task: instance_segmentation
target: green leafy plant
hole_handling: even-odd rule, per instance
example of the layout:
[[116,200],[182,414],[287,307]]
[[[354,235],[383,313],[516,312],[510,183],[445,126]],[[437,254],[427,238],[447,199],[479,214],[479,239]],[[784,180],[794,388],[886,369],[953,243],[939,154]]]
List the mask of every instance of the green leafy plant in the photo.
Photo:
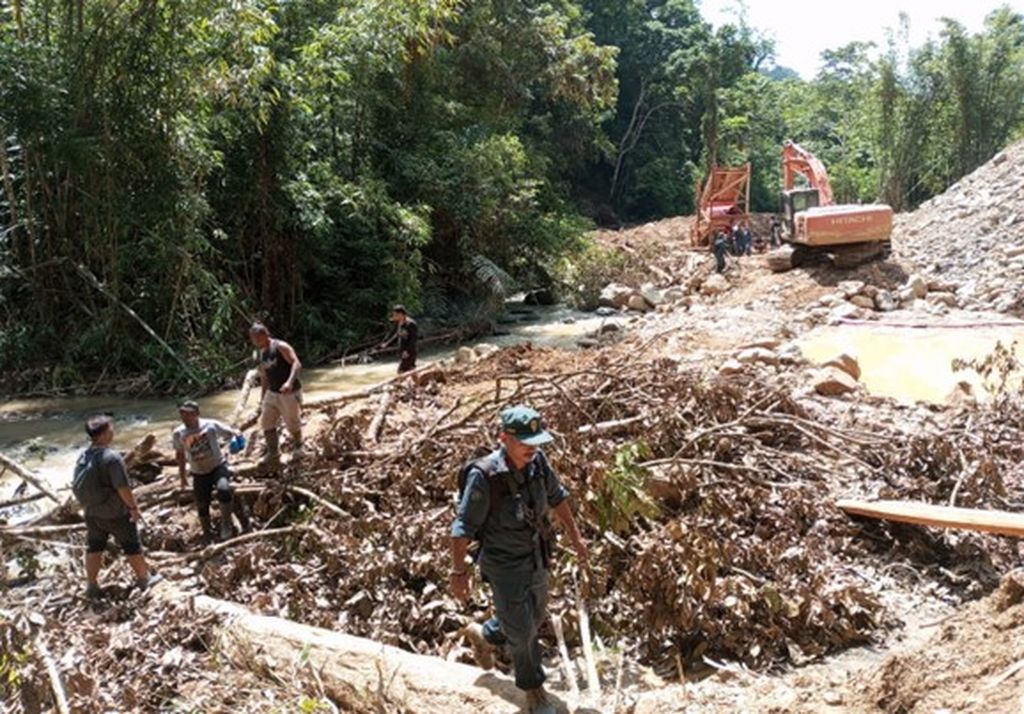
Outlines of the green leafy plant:
[[659,508],[647,491],[647,483],[650,473],[639,464],[650,457],[650,449],[644,441],[634,441],[619,448],[614,455],[614,466],[606,472],[594,500],[598,523],[603,530],[610,530],[617,534],[627,533],[632,527],[635,517],[656,518],[659,512]]

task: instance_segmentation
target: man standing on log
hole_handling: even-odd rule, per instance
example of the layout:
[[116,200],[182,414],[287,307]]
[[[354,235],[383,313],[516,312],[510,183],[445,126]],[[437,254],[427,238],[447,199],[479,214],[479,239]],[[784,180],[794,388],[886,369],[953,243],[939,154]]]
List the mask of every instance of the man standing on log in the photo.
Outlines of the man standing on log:
[[529,713],[546,714],[556,711],[542,686],[545,681],[537,632],[546,615],[549,571],[554,535],[549,515],[553,513],[569,535],[581,567],[586,572],[589,554],[569,507],[568,494],[538,447],[552,441],[538,413],[527,406],[516,406],[501,412],[501,448],[486,457],[467,465],[460,475],[460,501],[452,530],[452,568],[449,581],[453,597],[464,603],[470,595],[470,573],[466,558],[471,541],[480,541],[479,563],[483,579],[491,585],[495,615],[482,626],[474,624],[465,629],[482,667],[493,666],[491,646],[508,644],[512,655],[516,686],[526,692]]
[[294,349],[286,342],[273,338],[265,325],[257,322],[250,327],[250,340],[259,351],[258,364],[262,391],[260,422],[267,443],[267,452],[260,461],[261,466],[275,466],[279,460],[279,442],[278,423],[283,420],[293,439],[292,459],[297,460],[303,457],[301,425],[301,382],[299,378],[301,363]]
[[200,419],[199,403],[189,400],[179,404],[179,414],[182,424],[174,430],[172,439],[175,449],[181,487],[186,488],[186,464],[192,476],[192,487],[198,515],[205,540],[211,542],[214,536],[210,518],[210,507],[213,493],[216,489],[221,515],[220,536],[223,541],[229,539],[233,535],[232,514],[236,514],[244,532],[249,530],[249,519],[243,507],[236,505],[230,481],[231,474],[222,451],[219,438],[231,439],[241,437],[241,432],[213,419]]
[[390,321],[396,324],[396,331],[394,335],[380,345],[378,349],[384,349],[392,343],[397,341],[400,359],[397,373],[401,374],[415,369],[417,357],[418,325],[409,315],[404,305],[399,304],[394,306],[391,314]]
[[113,536],[125,555],[134,573],[137,587],[144,590],[160,581],[162,577],[150,570],[143,555],[137,524],[141,515],[128,480],[126,466],[120,454],[109,447],[114,437],[113,419],[106,415],[90,417],[86,423],[86,431],[91,440],[91,445],[81,453],[75,465],[71,489],[83,508],[87,530],[85,564],[87,582],[86,597],[92,599],[99,598],[102,594],[98,578],[109,537]]

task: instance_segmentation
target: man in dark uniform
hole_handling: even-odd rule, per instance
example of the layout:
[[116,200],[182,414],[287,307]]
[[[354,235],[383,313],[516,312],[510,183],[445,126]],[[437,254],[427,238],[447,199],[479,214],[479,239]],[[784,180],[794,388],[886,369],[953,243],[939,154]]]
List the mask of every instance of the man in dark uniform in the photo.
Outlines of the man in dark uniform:
[[228,540],[233,534],[232,515],[236,514],[244,532],[249,529],[249,519],[243,507],[235,508],[234,490],[229,482],[231,474],[221,448],[220,439],[240,438],[241,432],[217,420],[201,418],[198,403],[190,399],[179,404],[179,414],[182,424],[173,431],[172,440],[175,449],[181,487],[186,487],[186,470],[191,473],[193,492],[204,539],[212,542],[214,534],[210,518],[210,505],[215,490],[221,511],[220,534],[222,540]]
[[542,686],[544,679],[537,631],[546,616],[549,560],[554,539],[548,513],[552,513],[568,533],[584,574],[588,564],[588,551],[569,508],[568,493],[552,470],[539,446],[552,441],[538,413],[526,405],[506,409],[501,416],[501,448],[465,469],[465,479],[456,518],[452,526],[452,569],[449,583],[454,597],[464,603],[470,595],[470,572],[466,557],[471,541],[480,541],[479,562],[482,578],[491,585],[495,615],[482,626],[472,625],[464,630],[478,652],[485,652],[488,646],[507,644],[511,651],[517,687],[526,692],[528,712],[547,714],[555,711]]
[[773,248],[781,245],[782,229],[782,223],[778,215],[773,215],[770,226],[770,243]]
[[99,598],[103,593],[97,582],[108,540],[111,535],[121,548],[135,576],[137,586],[143,590],[159,582],[161,577],[150,569],[144,557],[137,525],[141,515],[128,480],[126,467],[121,455],[110,447],[114,437],[113,419],[105,415],[90,417],[86,424],[86,430],[92,444],[80,454],[75,466],[72,481],[72,492],[83,507],[87,531],[85,565],[87,583],[86,594],[87,598]]
[[417,324],[409,315],[404,305],[399,304],[394,307],[391,314],[390,321],[396,324],[396,333],[378,347],[384,349],[396,341],[400,356],[398,370],[399,374],[413,370],[416,366],[417,354],[418,328]]
[[716,265],[716,273],[722,273],[726,268],[726,256],[729,251],[729,243],[724,233],[719,229],[715,234],[712,247]]
[[283,420],[293,439],[292,459],[300,459],[303,455],[301,425],[301,382],[299,378],[301,363],[294,349],[287,343],[272,337],[267,327],[260,323],[254,323],[250,329],[250,338],[253,345],[259,350],[258,365],[262,391],[260,422],[267,444],[267,452],[260,461],[260,465],[273,465],[279,461],[279,444],[278,423]]

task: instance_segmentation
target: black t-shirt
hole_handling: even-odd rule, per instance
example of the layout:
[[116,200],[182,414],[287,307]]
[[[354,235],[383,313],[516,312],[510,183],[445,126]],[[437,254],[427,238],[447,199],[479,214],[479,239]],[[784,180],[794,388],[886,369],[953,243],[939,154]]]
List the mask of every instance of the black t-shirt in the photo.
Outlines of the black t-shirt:
[[398,327],[398,347],[401,352],[407,352],[410,357],[415,357],[417,352],[418,327],[415,321],[411,318],[406,318]]
[[[280,340],[272,339],[267,349],[261,352],[259,366],[266,378],[269,390],[273,392],[279,392],[291,373],[291,364],[284,357],[280,349]],[[297,377],[293,383],[293,391],[301,390],[301,382]]]

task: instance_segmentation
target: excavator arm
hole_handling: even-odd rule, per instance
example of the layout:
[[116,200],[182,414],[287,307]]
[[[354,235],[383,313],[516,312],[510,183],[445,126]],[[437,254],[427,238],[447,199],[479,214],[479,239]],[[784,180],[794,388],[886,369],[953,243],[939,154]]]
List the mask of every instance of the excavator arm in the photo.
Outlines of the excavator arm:
[[810,187],[819,190],[819,206],[831,206],[834,202],[831,186],[825,166],[817,157],[794,142],[786,140],[782,151],[784,190],[790,190],[794,188],[795,179],[797,175],[804,176]]

